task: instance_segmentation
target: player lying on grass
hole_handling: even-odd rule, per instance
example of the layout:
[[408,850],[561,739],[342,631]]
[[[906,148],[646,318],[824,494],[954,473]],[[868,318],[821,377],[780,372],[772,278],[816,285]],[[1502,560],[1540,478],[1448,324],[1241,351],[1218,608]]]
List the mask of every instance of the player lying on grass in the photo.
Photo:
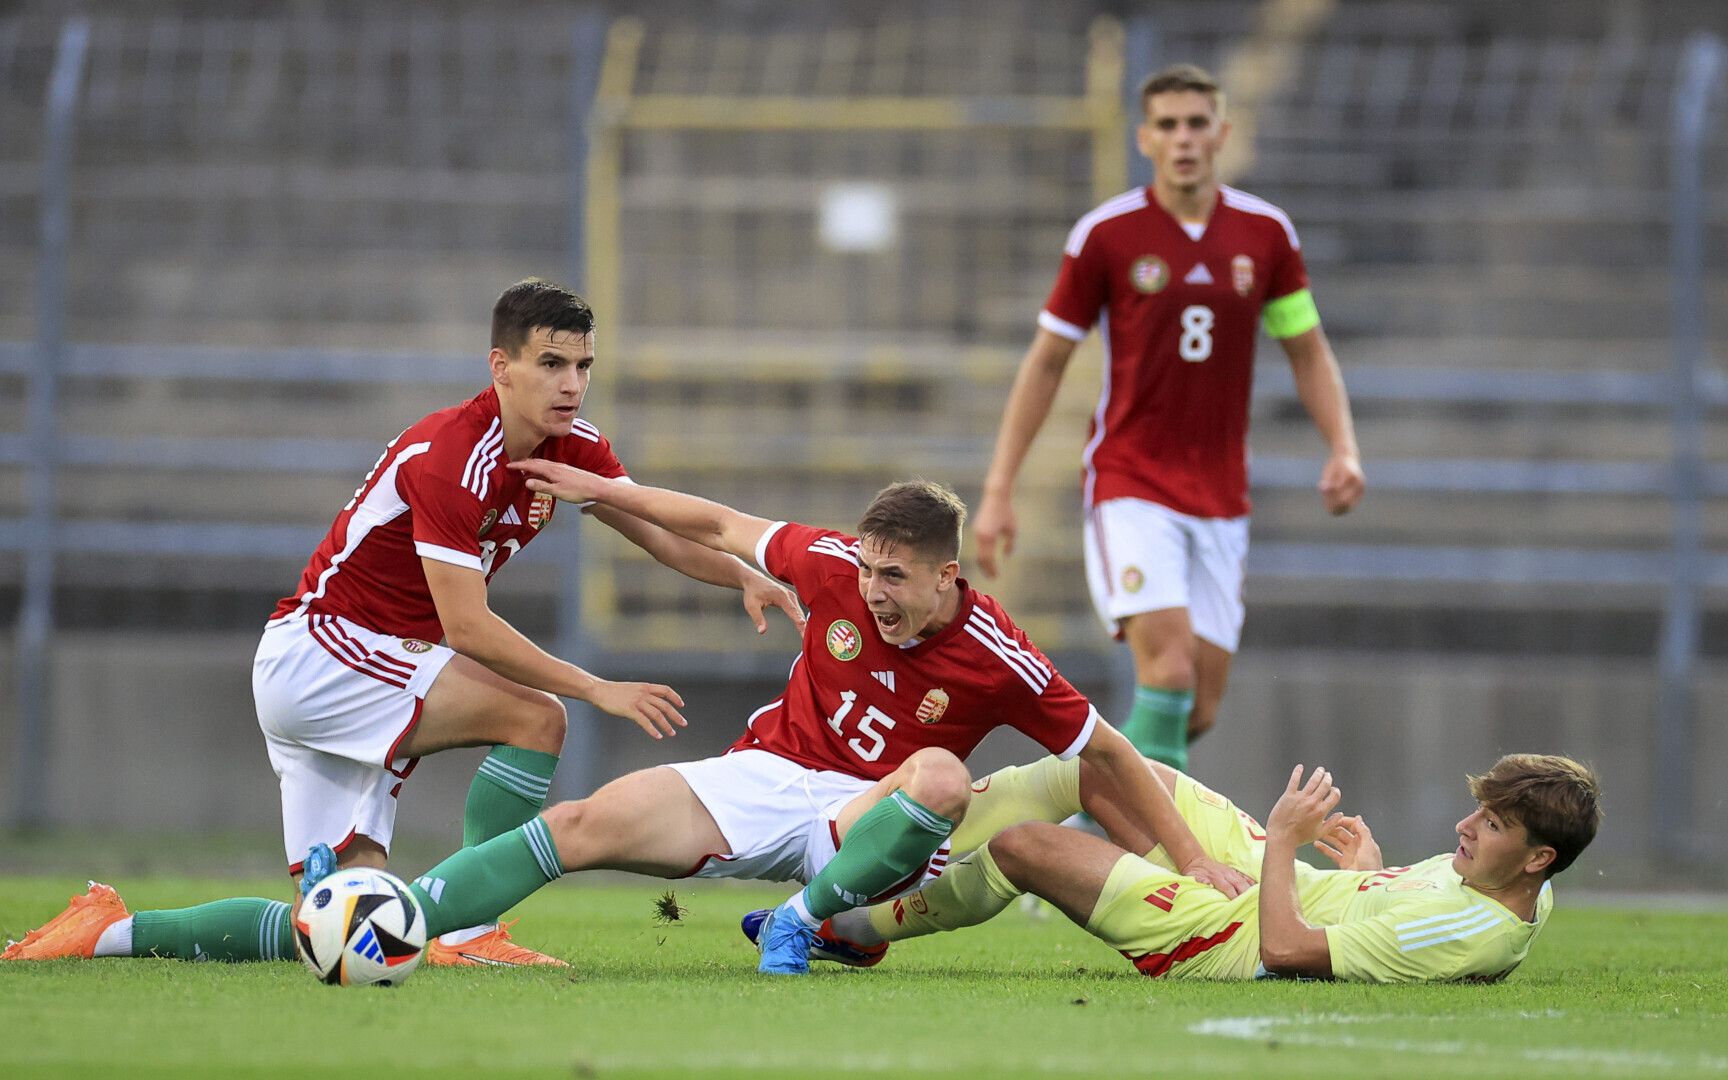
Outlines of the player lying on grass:
[[808,887],[781,907],[767,937],[759,969],[771,973],[805,973],[809,946],[829,915],[916,888],[942,871],[950,832],[966,812],[972,791],[963,759],[996,726],[1014,726],[1065,759],[1079,755],[1135,828],[1162,841],[1175,864],[1234,897],[1251,884],[1249,876],[1208,859],[1147,763],[1045,659],[994,600],[971,589],[957,574],[965,507],[950,490],[924,482],[895,484],[879,494],[860,520],[859,536],[754,517],[690,495],[629,484],[552,462],[527,460],[511,467],[529,472],[531,490],[620,510],[732,555],[753,557],[770,574],[791,584],[811,613],[786,692],[751,715],[745,733],[724,756],[639,771],[611,782],[587,799],[555,806],[517,830],[456,854],[412,884],[433,929],[488,921],[567,871],[612,868],[671,878],[692,876],[805,881]]
[[[1304,784],[1299,765],[1263,828],[1228,800],[1167,765],[1154,766],[1209,855],[1261,878],[1258,887],[1233,898],[1176,872],[1165,855],[1086,777],[1084,764],[1048,760],[991,774],[975,788],[974,816],[955,838],[955,850],[982,843],[921,892],[835,918],[813,948],[812,956],[864,967],[879,960],[888,942],[982,923],[1026,891],[1044,898],[1151,976],[1222,980],[1298,976],[1376,982],[1499,981],[1521,964],[1553,905],[1548,879],[1571,864],[1596,834],[1601,816],[1597,778],[1589,768],[1561,756],[1518,754],[1502,757],[1487,774],[1468,778],[1478,808],[1456,825],[1459,847],[1410,866],[1386,868],[1371,832],[1361,819],[1331,812],[1342,796],[1326,769],[1315,769]],[[1114,842],[1052,824],[1084,807],[1108,831]],[[1295,859],[1297,847],[1313,841],[1340,869],[1317,870]],[[748,935],[761,913],[745,917]]]
[[[393,831],[397,793],[420,756],[458,747],[493,745],[469,788],[463,843],[473,845],[523,825],[541,809],[563,744],[567,718],[556,694],[584,700],[661,738],[683,723],[678,695],[664,685],[608,682],[544,652],[491,611],[486,600],[489,579],[549,522],[556,500],[528,489],[521,474],[503,466],[526,457],[574,463],[629,484],[623,467],[598,429],[578,417],[595,359],[594,313],[583,299],[555,284],[528,280],[506,289],[494,306],[488,363],[492,385],[473,399],[420,420],[390,443],[311,559],[294,594],[282,600],[263,633],[252,679],[259,721],[281,789],[285,846],[292,876],[302,874],[301,857],[319,844],[340,865],[384,866]],[[289,904],[261,898],[230,899],[183,910],[129,914],[112,889],[95,884],[61,916],[3,953],[5,960],[97,955],[239,960],[293,958]],[[739,589],[760,633],[768,606],[780,606],[801,628],[803,615],[792,593],[741,562],[607,505],[590,512],[662,562],[700,581]],[[451,930],[427,949],[431,963],[559,963],[511,943],[502,926]],[[326,864],[306,871],[312,881],[336,869]]]

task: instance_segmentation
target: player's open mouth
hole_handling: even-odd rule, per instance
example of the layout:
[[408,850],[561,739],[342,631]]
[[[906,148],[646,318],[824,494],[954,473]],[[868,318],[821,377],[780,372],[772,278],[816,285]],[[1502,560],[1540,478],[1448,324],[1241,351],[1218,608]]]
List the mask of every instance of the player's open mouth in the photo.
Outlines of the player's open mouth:
[[1463,844],[1460,844],[1457,850],[1458,855],[1466,859],[1471,859],[1472,857]]
[[904,617],[898,613],[888,613],[872,612],[880,630],[886,634],[893,634],[901,624]]

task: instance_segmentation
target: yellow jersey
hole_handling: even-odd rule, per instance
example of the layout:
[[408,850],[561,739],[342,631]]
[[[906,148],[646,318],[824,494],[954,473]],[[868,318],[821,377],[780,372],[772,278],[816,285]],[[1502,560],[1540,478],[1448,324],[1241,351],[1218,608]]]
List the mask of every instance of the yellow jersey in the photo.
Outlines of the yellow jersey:
[[[1373,871],[1322,870],[1297,862],[1297,892],[1305,921],[1326,931],[1334,978],[1364,982],[1497,981],[1504,978],[1521,963],[1552,909],[1552,889],[1544,883],[1533,922],[1525,922],[1498,902],[1466,886],[1446,852],[1410,866]],[[1234,980],[1254,977],[1259,967],[1258,886],[1232,900],[1174,873],[1161,846],[1141,860],[1126,856],[1108,883],[1093,922],[1108,930],[1108,940],[1149,974],[1186,978]],[[1209,856],[1259,877],[1266,836],[1256,821],[1222,796],[1182,774],[1173,795],[1178,808]]]
[[1524,921],[1500,903],[1465,885],[1453,868],[1451,852],[1429,858],[1412,866],[1378,871],[1309,871],[1300,876],[1298,889],[1306,921],[1325,928],[1335,978],[1371,982],[1456,981],[1496,982],[1508,976],[1524,959],[1552,909],[1552,888],[1545,882],[1538,898],[1533,922]]

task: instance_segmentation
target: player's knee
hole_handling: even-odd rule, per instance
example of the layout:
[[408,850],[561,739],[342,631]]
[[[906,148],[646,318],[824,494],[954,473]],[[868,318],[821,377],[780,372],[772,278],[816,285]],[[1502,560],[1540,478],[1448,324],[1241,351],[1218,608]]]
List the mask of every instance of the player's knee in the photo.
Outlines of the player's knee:
[[1016,886],[1024,887],[1028,868],[1039,863],[1040,853],[1059,838],[1059,833],[1053,837],[1050,830],[1062,830],[1061,826],[1043,822],[1028,822],[1006,829],[991,839],[988,844],[989,852],[998,869]]
[[912,774],[903,788],[909,796],[933,812],[956,821],[963,817],[971,798],[971,777],[963,762],[951,752],[940,748],[928,747],[918,751],[909,758],[907,764],[912,766]]
[[560,842],[562,838],[580,835],[583,829],[591,823],[593,816],[590,812],[587,800],[572,800],[555,804],[542,811],[540,815],[545,821],[556,842]]
[[558,698],[550,694],[536,694],[534,697],[524,700],[512,742],[525,748],[555,754],[561,753],[568,725],[566,708]]
[[1143,685],[1167,688],[1185,688],[1194,686],[1197,677],[1195,657],[1192,651],[1178,646],[1173,646],[1152,653],[1143,658],[1137,658],[1136,671],[1138,681]]

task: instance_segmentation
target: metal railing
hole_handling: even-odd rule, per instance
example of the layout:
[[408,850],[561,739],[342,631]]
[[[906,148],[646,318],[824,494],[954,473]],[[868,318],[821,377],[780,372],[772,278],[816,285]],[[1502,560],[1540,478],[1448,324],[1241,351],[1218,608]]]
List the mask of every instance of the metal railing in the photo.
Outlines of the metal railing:
[[[1690,690],[1697,651],[1700,588],[1728,586],[1728,556],[1703,550],[1701,516],[1704,500],[1728,494],[1728,467],[1703,462],[1699,433],[1704,409],[1728,406],[1728,379],[1703,368],[1699,149],[1722,64],[1722,45],[1710,37],[1691,43],[1684,54],[1675,102],[1674,283],[1676,364],[1671,376],[1613,372],[1572,373],[1351,368],[1347,381],[1354,401],[1580,404],[1670,409],[1676,436],[1675,458],[1667,463],[1429,460],[1373,462],[1375,489],[1436,492],[1654,494],[1672,500],[1678,519],[1671,552],[1285,543],[1258,543],[1250,553],[1250,574],[1275,577],[1460,582],[1614,583],[1667,588],[1658,767],[1662,837],[1677,838],[1687,797],[1685,771],[1690,753]],[[24,376],[29,386],[26,432],[0,436],[0,464],[28,468],[27,517],[0,521],[0,548],[25,555],[18,639],[18,738],[12,818],[30,825],[40,809],[48,712],[46,678],[56,557],[65,551],[302,557],[319,543],[322,526],[58,520],[55,513],[55,471],[70,466],[198,467],[282,472],[365,471],[377,454],[375,440],[68,437],[56,433],[55,389],[60,378],[115,375],[270,382],[473,383],[473,358],[341,352],[77,345],[65,341],[67,228],[73,130],[90,24],[71,19],[61,34],[48,101],[41,182],[41,245],[35,344],[0,344],[0,375]],[[616,287],[616,132],[622,123],[685,124],[688,114],[643,106],[633,117],[618,104],[622,75],[606,82],[606,21],[590,14],[573,25],[567,238],[570,281],[603,297]],[[559,565],[559,650],[580,664],[612,660],[584,630],[576,530],[567,526],[523,555]],[[1318,461],[1260,456],[1253,463],[1256,486],[1296,489],[1311,487]],[[667,671],[756,671],[757,661],[683,652],[661,657]],[[1257,395],[1282,398],[1294,395],[1287,371],[1269,364],[1260,374]],[[1137,22],[1125,34],[1129,55],[1149,59],[1158,47],[1150,23]],[[1057,119],[1062,124],[1091,124],[1106,110],[1120,122],[1119,99],[1097,96],[1091,111]],[[573,709],[571,760],[587,759],[591,734]],[[1101,134],[1094,141],[1105,161],[1122,161],[1123,143]],[[801,122],[795,108],[776,122]],[[593,107],[611,94],[612,112]],[[988,122],[1013,120],[998,109]]]

